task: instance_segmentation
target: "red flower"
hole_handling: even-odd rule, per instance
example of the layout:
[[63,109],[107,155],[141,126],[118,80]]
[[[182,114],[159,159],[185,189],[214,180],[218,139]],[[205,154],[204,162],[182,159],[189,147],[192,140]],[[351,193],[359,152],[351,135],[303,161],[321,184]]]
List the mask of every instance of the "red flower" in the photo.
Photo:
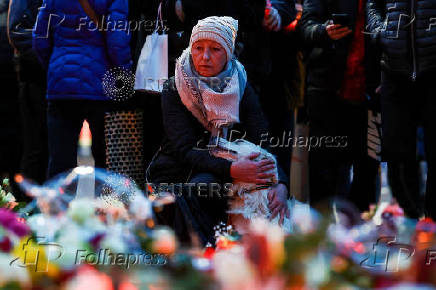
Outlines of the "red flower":
[[422,220],[418,222],[418,223],[416,226],[416,231],[418,231],[436,233],[436,225],[431,218],[426,218]]
[[0,251],[5,252],[7,253],[11,251],[12,247],[12,244],[10,240],[6,235],[1,242],[0,240]]
[[272,266],[269,262],[270,258],[270,254],[268,250],[268,245],[266,236],[260,235],[251,234],[244,237],[245,251],[246,256],[250,262],[254,265],[258,273],[262,277],[266,277],[270,272]]
[[205,258],[210,260],[211,259],[212,259],[215,253],[215,249],[211,246],[210,247],[206,247],[203,255],[204,257]]

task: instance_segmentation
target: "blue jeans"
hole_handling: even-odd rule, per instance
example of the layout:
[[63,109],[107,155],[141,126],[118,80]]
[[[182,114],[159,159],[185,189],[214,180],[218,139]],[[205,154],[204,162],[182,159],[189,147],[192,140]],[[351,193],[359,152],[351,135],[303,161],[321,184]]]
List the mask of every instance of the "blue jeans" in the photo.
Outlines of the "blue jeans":
[[95,167],[106,168],[104,125],[104,115],[107,110],[107,103],[100,101],[74,100],[54,100],[48,102],[48,110],[47,114],[48,132],[49,161],[48,170],[48,178],[71,169],[77,166],[77,155],[78,139],[84,120],[89,123],[92,134],[92,152],[95,162]]

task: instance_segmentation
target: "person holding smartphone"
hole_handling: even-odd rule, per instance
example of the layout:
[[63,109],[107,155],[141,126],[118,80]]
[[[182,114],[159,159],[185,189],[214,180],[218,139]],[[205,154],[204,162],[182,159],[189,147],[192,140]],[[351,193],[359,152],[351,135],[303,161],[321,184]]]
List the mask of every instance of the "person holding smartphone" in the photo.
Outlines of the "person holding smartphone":
[[[336,1],[320,0],[305,0],[300,26],[304,42],[307,65],[307,84],[306,97],[310,126],[309,181],[311,205],[317,206],[336,196],[345,198],[352,202],[362,211],[368,208],[369,204],[375,201],[376,190],[377,162],[367,156],[367,118],[366,95],[373,93],[378,85],[379,77],[372,81],[370,75],[378,75],[376,70],[368,69],[369,59],[376,59],[368,56],[374,52],[366,46],[364,30],[365,26],[365,0],[340,0]],[[353,179],[349,172],[353,167]]]

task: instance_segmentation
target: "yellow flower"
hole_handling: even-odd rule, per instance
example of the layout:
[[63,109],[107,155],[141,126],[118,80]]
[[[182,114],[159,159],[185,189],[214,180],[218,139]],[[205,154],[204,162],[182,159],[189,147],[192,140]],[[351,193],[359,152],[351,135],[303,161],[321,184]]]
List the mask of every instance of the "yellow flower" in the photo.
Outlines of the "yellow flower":
[[[61,246],[54,243],[49,243],[42,241],[38,241],[34,238],[28,236],[21,239],[20,243],[13,249],[12,253],[15,258],[11,262],[11,266],[14,267],[26,268],[33,280],[43,276],[55,277],[59,274],[59,269],[57,265],[52,262],[62,257],[62,250]],[[47,257],[49,254],[49,260]]]

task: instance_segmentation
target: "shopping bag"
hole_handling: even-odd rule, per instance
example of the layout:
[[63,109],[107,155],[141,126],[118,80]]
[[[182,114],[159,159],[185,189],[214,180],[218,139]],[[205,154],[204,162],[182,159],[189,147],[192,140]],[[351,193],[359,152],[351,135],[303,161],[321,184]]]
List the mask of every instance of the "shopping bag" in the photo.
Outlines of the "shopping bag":
[[134,89],[136,90],[157,93],[162,92],[164,82],[168,79],[168,35],[165,33],[159,34],[159,22],[163,24],[161,13],[161,6],[159,6],[158,15],[158,19],[156,22],[156,26],[155,30],[152,34],[147,36],[146,41],[141,51],[140,57],[137,65],[135,83]]

